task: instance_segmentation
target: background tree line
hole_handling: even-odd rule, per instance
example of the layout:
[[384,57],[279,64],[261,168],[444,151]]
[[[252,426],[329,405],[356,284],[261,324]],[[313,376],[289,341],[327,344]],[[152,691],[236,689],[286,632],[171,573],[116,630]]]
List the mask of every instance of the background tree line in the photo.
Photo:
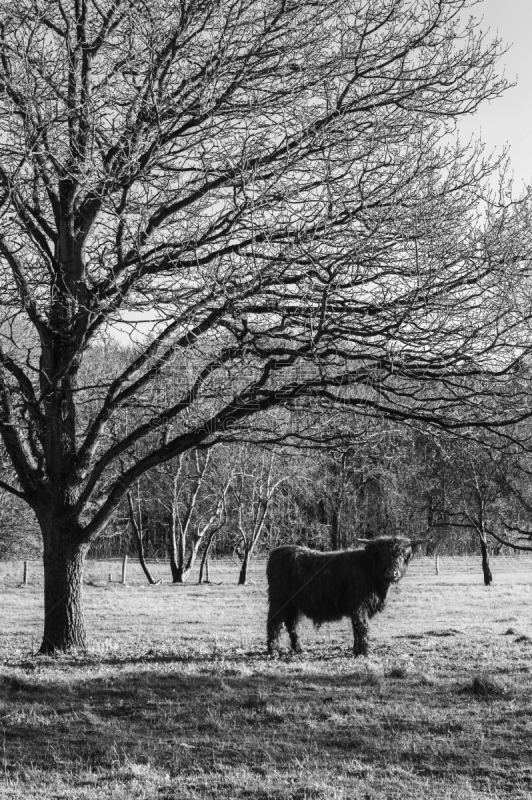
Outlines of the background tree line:
[[[168,559],[170,581],[187,582],[194,567],[200,565],[199,580],[206,580],[207,557],[230,557],[240,564],[239,582],[246,583],[248,562],[281,544],[298,544],[322,550],[356,546],[357,537],[396,536],[419,537],[431,535],[425,553],[480,554],[486,583],[491,583],[489,554],[532,549],[532,491],[530,487],[532,457],[529,453],[530,424],[526,420],[509,427],[503,436],[482,429],[456,433],[414,424],[404,425],[379,416],[363,419],[350,408],[323,403],[318,407],[304,401],[290,411],[279,407],[257,416],[255,426],[243,437],[191,450],[150,469],[129,490],[107,532],[91,545],[91,557],[139,556],[150,581],[149,559]],[[37,522],[22,502],[7,492],[0,492],[0,557],[4,559],[41,554]],[[106,363],[129,359],[128,347],[112,340],[87,363],[94,381],[102,379]],[[521,365],[517,380],[521,397],[531,389],[528,371]],[[114,420],[114,428],[128,428],[135,409],[127,408]],[[165,440],[164,426],[155,425],[151,436]],[[175,388],[171,379],[166,387],[157,389],[169,395]],[[142,448],[134,457],[143,458]]]

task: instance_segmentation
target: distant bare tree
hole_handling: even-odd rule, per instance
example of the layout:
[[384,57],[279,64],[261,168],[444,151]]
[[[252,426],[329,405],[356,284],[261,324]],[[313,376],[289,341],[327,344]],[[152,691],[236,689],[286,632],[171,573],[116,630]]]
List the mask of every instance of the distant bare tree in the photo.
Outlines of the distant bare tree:
[[475,456],[470,443],[466,443],[464,449],[459,455],[457,447],[452,448],[451,461],[448,466],[453,473],[455,481],[459,481],[458,491],[459,495],[457,503],[450,509],[443,509],[442,514],[447,524],[453,527],[464,528],[476,531],[481,551],[483,576],[485,585],[489,586],[493,581],[489,560],[488,537],[487,527],[490,504],[497,496],[496,485],[490,479],[497,468],[494,463],[488,470],[492,475],[486,474],[486,464],[481,464]]
[[221,530],[225,506],[225,498],[230,478],[221,480],[212,467],[212,454],[218,450],[214,448],[207,450],[195,450],[188,454],[188,459],[182,454],[176,459],[156,469],[156,490],[159,494],[158,503],[168,512],[170,521],[168,535],[171,571],[173,583],[182,583],[187,581],[205,536]]
[[156,583],[146,562],[145,558],[143,542],[143,535],[142,516],[140,492],[138,481],[137,483],[137,496],[134,500],[130,489],[127,493],[127,499],[130,523],[134,533],[138,558],[140,563],[149,583],[153,585]]
[[271,502],[276,492],[283,482],[289,480],[290,476],[286,474],[279,476],[274,469],[275,463],[275,450],[262,451],[258,458],[252,458],[255,454],[250,446],[243,446],[240,451],[239,466],[231,484],[234,503],[235,522],[239,541],[235,549],[241,560],[238,585],[245,585],[247,581],[249,562],[264,530]]
[[[169,510],[171,523],[169,532],[170,552],[170,561],[173,583],[186,583],[195,560],[197,552],[196,541],[198,537],[198,530],[195,531],[194,538],[188,560],[186,561],[187,538],[191,530],[199,494],[204,482],[212,451],[208,450],[200,451],[196,449],[193,453],[193,459],[194,473],[183,475],[184,458],[182,453],[177,459],[176,466],[171,477],[171,495],[169,499],[160,498],[161,504]],[[198,542],[202,538],[200,534]]]
[[[208,572],[208,559],[211,546],[216,535],[220,532],[227,522],[226,498],[232,479],[232,474],[226,481],[219,494],[217,499],[216,506],[212,508],[206,519],[200,522],[196,529],[190,558],[191,570],[201,545],[205,539],[203,556],[200,565],[198,584],[203,582],[204,571]],[[208,580],[207,574],[205,579]]]
[[[506,543],[510,548],[515,546],[510,537],[500,535],[511,526],[506,521],[512,519],[519,505],[508,486],[510,475],[515,475],[519,449],[512,444],[506,446],[492,436],[478,438],[440,437],[433,440],[426,453],[426,464],[425,475],[430,486],[430,521],[436,536],[442,531],[444,541],[449,531],[458,531],[468,535],[473,533],[480,546],[484,584],[489,587],[493,579],[490,564],[490,547]],[[419,465],[423,470],[423,461]]]

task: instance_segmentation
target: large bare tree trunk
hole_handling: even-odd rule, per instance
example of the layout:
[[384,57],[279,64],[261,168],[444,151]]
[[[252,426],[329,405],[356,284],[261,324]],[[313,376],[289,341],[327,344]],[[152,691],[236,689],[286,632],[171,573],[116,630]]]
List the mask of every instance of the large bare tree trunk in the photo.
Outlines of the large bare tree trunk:
[[64,651],[73,647],[85,649],[87,644],[86,630],[84,617],[82,588],[83,584],[83,565],[88,546],[84,545],[74,547],[65,541],[66,537],[48,532],[44,536],[44,611],[45,615],[43,640],[39,652],[43,654],[51,654],[57,651]]

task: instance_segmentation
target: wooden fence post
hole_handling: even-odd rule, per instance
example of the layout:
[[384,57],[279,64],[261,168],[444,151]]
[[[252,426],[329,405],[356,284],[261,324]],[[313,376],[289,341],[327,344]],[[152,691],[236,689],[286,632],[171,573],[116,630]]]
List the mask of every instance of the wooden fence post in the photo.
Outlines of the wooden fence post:
[[28,572],[28,563],[25,559],[24,561],[23,574],[23,584],[27,586]]
[[126,580],[127,564],[128,560],[128,556],[124,555],[123,559],[122,568],[122,581],[121,579],[122,584],[125,584]]
[[113,578],[113,577],[112,573],[109,573],[109,577],[108,578],[109,582],[112,582]]
[[435,558],[435,570],[437,575],[439,575],[439,555],[437,554]]

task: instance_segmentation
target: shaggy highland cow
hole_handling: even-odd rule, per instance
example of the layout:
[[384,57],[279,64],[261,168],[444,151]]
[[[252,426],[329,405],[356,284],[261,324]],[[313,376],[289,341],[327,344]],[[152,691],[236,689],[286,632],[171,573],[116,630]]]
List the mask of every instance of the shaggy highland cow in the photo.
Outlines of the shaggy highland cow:
[[272,653],[284,622],[289,633],[292,650],[302,652],[297,629],[299,619],[303,615],[309,618],[317,625],[349,616],[352,621],[354,637],[354,655],[366,655],[368,647],[368,619],[384,608],[390,585],[398,582],[405,572],[415,546],[426,540],[413,541],[406,538],[393,538],[384,537],[374,540],[358,540],[365,543],[365,549],[329,552],[319,552],[299,546],[282,546],[271,551],[267,567],[269,594],[269,610],[267,626],[268,652]]

